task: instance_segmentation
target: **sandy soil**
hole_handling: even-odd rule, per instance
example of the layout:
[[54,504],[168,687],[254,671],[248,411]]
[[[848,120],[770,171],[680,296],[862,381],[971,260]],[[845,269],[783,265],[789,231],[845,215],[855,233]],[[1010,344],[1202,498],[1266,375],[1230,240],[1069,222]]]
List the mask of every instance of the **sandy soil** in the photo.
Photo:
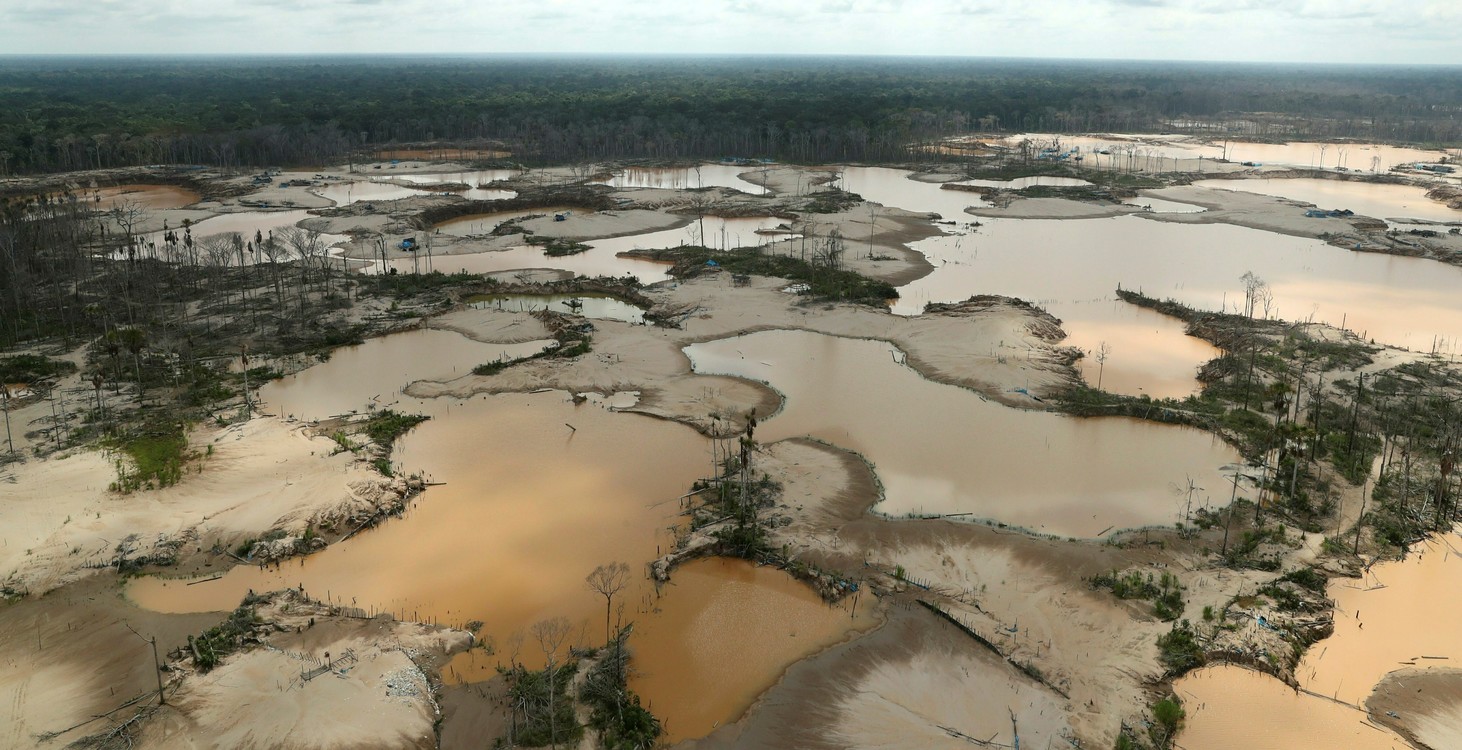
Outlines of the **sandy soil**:
[[973,216],[1030,219],[1067,219],[1102,218],[1142,212],[1139,207],[1122,204],[1100,204],[1056,198],[1020,198],[1003,207],[972,207],[965,210]]
[[1409,670],[1402,669],[1390,674],[1378,684],[1365,704],[1373,720],[1392,729],[1422,748],[1437,750],[1462,747],[1462,670],[1448,669]]
[[680,227],[691,223],[693,217],[666,213],[657,210],[637,209],[592,212],[582,211],[571,211],[564,221],[556,221],[554,216],[550,215],[520,223],[524,229],[536,235],[580,241],[631,235]]
[[10,480],[0,485],[0,580],[18,590],[41,593],[116,563],[117,559],[176,554],[182,556],[208,549],[216,542],[230,549],[243,539],[277,528],[298,534],[308,523],[336,525],[400,503],[405,490],[347,453],[332,455],[336,444],[273,418],[261,417],[225,429],[203,428],[192,435],[192,448],[200,455],[177,486],[123,495],[107,489],[116,478],[115,457],[94,451],[9,467]]
[[865,203],[842,212],[810,215],[793,225],[796,231],[809,240],[793,239],[771,245],[763,250],[770,253],[805,258],[813,252],[819,238],[824,240],[836,232],[844,241],[843,267],[898,287],[928,275],[934,268],[921,254],[909,248],[912,243],[941,233],[923,215],[869,203]]
[[186,644],[186,637],[216,624],[218,615],[164,615],[136,608],[122,597],[117,580],[108,574],[75,583],[51,594],[0,605],[0,748],[59,747],[103,726],[98,722],[89,723],[43,746],[36,735],[65,730],[156,689],[151,650],[145,641],[128,631],[128,625],[148,637],[157,637],[160,654]]
[[740,178],[754,184],[759,185],[781,196],[799,196],[825,188],[820,187],[834,178],[835,170],[787,165],[777,165],[764,170],[758,168],[739,174]]
[[763,696],[746,719],[718,730],[703,740],[684,743],[678,747],[705,750],[716,748],[966,748],[972,745],[964,736],[1011,744],[1010,710],[1016,711],[1022,742],[1034,747],[1057,746],[1066,729],[1056,697],[979,647],[953,627],[920,610],[895,609],[888,624],[873,633],[794,665],[778,685]]
[[[186,659],[179,664],[184,678],[166,707],[148,722],[139,743],[143,747],[198,749],[207,748],[436,748],[433,724],[441,713],[434,700],[428,672],[471,644],[469,634],[383,618],[359,619],[333,615],[330,607],[306,600],[295,592],[280,592],[258,610],[258,617],[277,630],[256,648],[230,657],[209,673],[192,672]],[[324,665],[333,669],[308,680],[303,677]]]
[[[654,328],[597,320],[592,354],[572,360],[543,359],[517,365],[493,376],[467,376],[448,382],[417,382],[405,391],[413,397],[456,396],[549,388],[606,393],[635,390],[643,394],[636,411],[682,420],[704,431],[719,431],[716,418],[744,414],[754,408],[764,416],[781,400],[764,386],[728,378],[692,375],[683,345],[776,327],[804,329],[842,336],[890,340],[908,353],[910,363],[931,379],[975,389],[1008,403],[1029,408],[1034,402],[1012,390],[1020,386],[1042,395],[1064,384],[1070,375],[1047,338],[1047,324],[1026,308],[1000,303],[982,309],[903,318],[870,307],[844,304],[805,305],[799,296],[782,291],[784,283],[756,277],[747,286],[733,287],[723,273],[705,277],[645,290],[665,308],[687,312],[683,329]],[[445,314],[435,323],[487,343],[503,343],[504,319],[525,314],[473,309]],[[992,356],[997,346],[1013,345],[1034,353],[1031,358]]]
[[1305,216],[1305,209],[1309,205],[1295,201],[1252,193],[1188,186],[1180,186],[1144,191],[1144,195],[1198,205],[1209,210],[1199,213],[1162,213],[1142,212],[1138,214],[1151,220],[1193,224],[1226,223],[1293,236],[1318,238],[1328,233],[1352,233],[1356,231],[1346,219],[1312,218]]

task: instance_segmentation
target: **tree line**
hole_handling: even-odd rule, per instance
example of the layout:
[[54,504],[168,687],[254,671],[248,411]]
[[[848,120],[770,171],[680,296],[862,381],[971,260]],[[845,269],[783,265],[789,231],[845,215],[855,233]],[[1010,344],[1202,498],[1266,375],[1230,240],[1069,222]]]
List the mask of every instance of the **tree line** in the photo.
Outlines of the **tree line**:
[[969,132],[1144,132],[1189,130],[1276,138],[1350,137],[1446,144],[1462,141],[1462,76],[1447,68],[875,58],[766,58],[317,57],[180,59],[16,58],[0,62],[0,174],[23,174],[161,163],[243,166],[314,164],[341,160],[352,153],[391,144],[442,141],[501,141],[523,162],[558,162],[615,158],[764,157],[803,162],[907,160],[909,143]]

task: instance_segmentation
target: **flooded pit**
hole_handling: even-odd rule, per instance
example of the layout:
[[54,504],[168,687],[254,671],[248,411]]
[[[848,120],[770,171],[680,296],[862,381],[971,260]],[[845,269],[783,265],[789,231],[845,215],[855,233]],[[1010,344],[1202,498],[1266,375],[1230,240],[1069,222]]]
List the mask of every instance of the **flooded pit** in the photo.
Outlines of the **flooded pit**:
[[[215,215],[190,224],[188,231],[193,236],[199,264],[211,262],[205,247],[207,238],[236,233],[245,245],[253,243],[256,235],[268,239],[274,233],[315,217],[307,208],[281,211],[247,211]],[[181,258],[170,258],[165,238],[167,230],[137,235],[139,257],[153,257],[177,261]],[[242,258],[235,252],[230,251],[219,257],[220,265],[250,265],[268,262],[268,257],[258,250],[251,254],[246,252]],[[328,250],[339,244],[350,241],[351,237],[341,234],[319,233],[321,248]],[[181,238],[185,236],[184,227],[179,225],[170,228],[180,240],[175,253],[185,253]],[[280,260],[292,259],[295,254],[286,242],[280,245]],[[119,260],[126,259],[126,250],[117,250],[110,257]]]
[[1285,179],[1203,180],[1191,183],[1198,187],[1256,193],[1309,203],[1323,210],[1348,209],[1359,215],[1383,220],[1396,219],[1418,219],[1443,222],[1462,222],[1462,211],[1426,197],[1426,188],[1409,185],[1371,183],[1355,181],[1307,178]]
[[[705,469],[707,451],[702,440],[689,428],[644,416],[616,413],[592,404],[575,405],[561,392],[476,397],[467,401],[442,400],[425,410],[434,417],[400,439],[392,463],[444,485],[429,487],[403,516],[317,553],[267,570],[241,565],[214,581],[189,586],[183,581],[144,577],[129,584],[127,595],[142,607],[168,613],[233,609],[246,592],[303,586],[309,595],[365,610],[394,612],[398,617],[460,625],[475,619],[486,623],[481,632],[505,662],[514,636],[540,620],[564,615],[574,626],[573,644],[588,645],[602,642],[603,601],[586,588],[583,578],[598,565],[625,560],[632,568],[631,586],[619,598],[635,613],[651,595],[640,565],[672,544],[667,528],[678,521],[678,498]],[[452,678],[470,681],[493,676],[496,658],[477,663],[453,662]],[[518,658],[533,665],[543,661],[529,639]]]
[[[1104,370],[1111,383],[1125,389],[1124,381],[1151,395],[1184,395],[1164,391],[1181,376],[1195,389],[1191,378],[1197,366],[1217,354],[1205,343],[1184,335],[1181,322],[1145,312],[1123,312],[1112,306],[1117,288],[1135,289],[1157,298],[1173,298],[1197,309],[1241,311],[1244,293],[1240,277],[1251,271],[1267,283],[1273,295],[1269,316],[1292,321],[1326,322],[1391,345],[1422,351],[1455,351],[1462,332],[1462,306],[1456,305],[1456,290],[1462,287],[1462,269],[1423,259],[1347,251],[1318,241],[1223,224],[1182,224],[1130,217],[1075,220],[989,220],[975,232],[933,237],[911,245],[936,267],[930,275],[902,287],[893,311],[907,316],[921,313],[926,303],[964,300],[976,292],[1015,296],[1041,306],[1060,319],[1070,337],[1065,343],[1093,352],[1106,340],[1113,345]],[[1094,356],[1081,363],[1088,380],[1095,384]],[[1151,336],[1134,334],[1150,328]]]
[[579,294],[486,294],[471,297],[464,301],[479,307],[518,312],[530,312],[544,310],[585,317],[590,319],[613,320],[636,324],[644,324],[644,310],[621,300],[605,295]]
[[1214,160],[1225,158],[1232,163],[1252,162],[1261,165],[1318,168],[1346,168],[1352,171],[1385,172],[1398,165],[1412,162],[1434,163],[1446,156],[1446,152],[1376,144],[1293,142],[1273,144],[1219,139],[1208,141],[1185,135],[1141,135],[1107,134],[1080,136],[1033,133],[1003,138],[1001,144],[1015,149],[1021,140],[1028,139],[1041,148],[1059,142],[1060,151],[1074,150],[1083,157],[1082,166],[1104,169],[1135,168],[1149,170],[1174,168],[1177,160],[1197,159]]
[[886,207],[898,208],[918,213],[938,213],[943,219],[964,223],[976,220],[964,210],[969,207],[988,205],[979,194],[967,191],[943,189],[940,184],[907,179],[913,173],[906,170],[880,167],[845,167],[838,173],[839,177],[833,184],[840,189],[860,196],[866,201],[877,203]]
[[1436,667],[1462,667],[1462,599],[1451,595],[1462,583],[1462,534],[1452,533],[1415,544],[1405,560],[1377,563],[1359,579],[1334,578],[1326,593],[1335,602],[1333,635],[1311,647],[1295,671],[1303,687],[1350,703],[1361,704],[1386,674],[1401,669],[1415,670]]
[[696,372],[738,376],[768,383],[786,397],[786,407],[757,430],[762,444],[789,437],[811,436],[864,455],[874,466],[886,494],[875,510],[887,515],[954,515],[972,520],[993,519],[1039,532],[1064,536],[1095,537],[1113,529],[1169,524],[1182,519],[1185,481],[1190,477],[1217,500],[1223,493],[1222,467],[1238,460],[1238,454],[1213,436],[1198,430],[1123,418],[1080,419],[1050,413],[1021,411],[984,400],[972,391],[927,380],[911,368],[894,362],[903,356],[893,345],[879,341],[848,339],[801,331],[769,331],[685,347]]
[[[1462,535],[1455,532],[1416,544],[1406,560],[1377,563],[1360,579],[1332,578],[1326,594],[1335,602],[1333,635],[1310,646],[1295,672],[1301,687],[1316,694],[1298,693],[1271,676],[1235,667],[1208,668],[1181,679],[1175,686],[1189,705],[1188,728],[1181,737],[1183,747],[1202,750],[1244,746],[1305,747],[1410,748],[1397,736],[1362,723],[1367,716],[1360,710],[1382,679],[1394,672],[1425,674],[1427,669],[1453,669],[1462,663],[1462,606],[1455,597],[1438,593],[1454,591],[1462,579]],[[1193,706],[1207,704],[1207,713],[1194,713]]]
[[543,350],[550,340],[515,344],[484,344],[447,330],[422,329],[370,339],[361,344],[332,350],[328,361],[269,383],[258,390],[261,408],[281,416],[305,420],[321,420],[349,414],[381,409],[420,412],[440,403],[434,400],[416,399],[401,393],[406,386],[420,379],[447,380],[467,375],[477,365],[496,360],[528,356]]
[[757,168],[720,164],[705,164],[693,167],[671,168],[654,168],[632,167],[615,173],[613,177],[595,182],[618,188],[652,188],[686,190],[714,187],[727,187],[753,195],[764,195],[770,193],[766,188],[742,179],[740,174],[758,171]]
[[99,210],[106,211],[123,204],[133,204],[149,210],[163,210],[181,208],[197,203],[202,198],[197,192],[173,185],[127,184],[113,187],[83,189],[78,194],[78,199]]
[[1043,175],[1039,176],[1024,177],[1007,181],[978,179],[964,180],[953,184],[988,187],[1006,190],[1018,190],[1029,187],[1041,186],[1048,187],[1065,187],[1088,186],[1093,185],[1089,181],[1077,178],[1060,176]]
[[[464,191],[451,191],[451,194],[461,196],[469,200],[490,200],[509,199],[518,196],[515,191],[504,188],[483,187],[494,182],[511,179],[522,174],[519,170],[496,169],[492,170],[472,170],[452,172],[428,173],[415,173],[396,176],[399,180],[425,186],[448,184],[468,185],[468,189]],[[428,187],[424,192],[430,192],[432,188]]]
[[[636,625],[635,687],[667,722],[674,737],[692,737],[739,716],[793,661],[844,638],[850,629],[870,627],[871,603],[853,620],[848,608],[830,608],[806,587],[779,571],[738,561],[702,560],[680,568],[660,598],[642,575],[641,564],[671,547],[668,527],[679,522],[677,499],[706,466],[706,443],[690,429],[662,420],[610,411],[592,402],[575,406],[562,392],[400,402],[396,409],[433,415],[399,441],[393,462],[443,485],[429,487],[403,516],[315,554],[266,570],[242,565],[206,583],[143,577],[128,584],[127,596],[143,607],[168,613],[231,610],[247,592],[302,586],[309,594],[348,606],[452,624],[483,620],[481,635],[495,651],[474,650],[455,658],[443,672],[453,682],[486,679],[511,657],[534,666],[543,660],[534,643],[514,638],[537,620],[564,615],[574,624],[573,645],[597,645],[603,638],[603,600],[586,589],[583,577],[599,564],[626,560],[633,570],[630,586],[617,598]],[[385,403],[408,378],[450,376],[502,347],[473,343],[454,333],[429,329],[397,334],[338,351],[324,364],[272,384],[262,393],[268,405],[313,418],[339,413],[355,402]]]
[[322,187],[311,188],[310,192],[332,201],[337,206],[344,206],[359,202],[382,201],[390,201],[430,195],[430,191],[370,180],[356,180],[356,181],[332,183]]
[[1234,665],[1218,665],[1197,670],[1174,682],[1174,691],[1183,702],[1187,718],[1174,746],[1188,750],[1230,750],[1237,748],[1345,748],[1349,750],[1410,750],[1411,746],[1396,735],[1369,723],[1365,712],[1296,691],[1272,676]]
[[629,684],[653,713],[665,718],[668,742],[704,736],[718,725],[736,720],[793,663],[874,625],[872,595],[861,595],[855,617],[851,598],[830,606],[805,585],[781,571],[740,560],[713,558],[695,561],[677,568],[652,614],[637,616],[633,641],[636,674]]

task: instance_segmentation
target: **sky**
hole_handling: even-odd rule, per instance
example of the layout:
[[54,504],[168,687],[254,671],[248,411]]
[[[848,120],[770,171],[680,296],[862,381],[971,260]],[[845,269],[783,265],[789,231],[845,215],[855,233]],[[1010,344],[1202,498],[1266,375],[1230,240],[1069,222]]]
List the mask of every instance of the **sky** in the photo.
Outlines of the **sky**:
[[938,55],[943,56],[1181,60],[1324,63],[1462,64],[1462,0],[0,0],[0,53],[31,54],[589,53]]

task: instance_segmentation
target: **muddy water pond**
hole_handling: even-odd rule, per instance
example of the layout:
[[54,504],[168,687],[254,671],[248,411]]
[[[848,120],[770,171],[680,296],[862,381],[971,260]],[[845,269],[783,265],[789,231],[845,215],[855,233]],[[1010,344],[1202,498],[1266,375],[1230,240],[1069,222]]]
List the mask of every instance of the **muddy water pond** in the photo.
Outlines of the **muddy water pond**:
[[[634,276],[645,285],[669,279],[668,271],[671,264],[618,256],[630,250],[669,248],[684,245],[704,245],[716,248],[731,248],[762,245],[786,235],[768,236],[757,232],[776,229],[784,221],[771,217],[731,218],[705,217],[703,221],[696,220],[678,228],[646,233],[584,241],[591,249],[581,253],[556,257],[546,255],[541,247],[525,246],[502,251],[455,255],[438,255],[430,260],[430,269],[446,273],[461,271],[480,274],[535,268],[561,269],[582,276]],[[388,265],[403,273],[413,271],[413,259],[407,258],[388,261]],[[419,260],[423,271],[428,270],[426,258]]]
[[876,510],[890,516],[934,514],[993,520],[1059,536],[1096,537],[1111,529],[1170,524],[1182,518],[1185,485],[1189,476],[1217,501],[1224,485],[1221,468],[1239,459],[1237,453],[1212,436],[1197,430],[1122,418],[1083,419],[1004,407],[963,388],[931,382],[909,367],[895,362],[904,356],[889,343],[836,337],[803,331],[768,331],[686,347],[696,372],[731,375],[766,382],[786,397],[785,409],[766,421],[756,435],[763,444],[787,437],[810,436],[862,454],[874,465],[886,494]]
[[1174,746],[1190,750],[1230,750],[1237,748],[1343,748],[1350,750],[1410,750],[1411,746],[1396,735],[1369,723],[1364,712],[1323,699],[1297,692],[1274,677],[1238,666],[1222,665],[1198,669],[1174,683],[1174,691],[1183,702],[1187,718]]
[[1070,177],[1042,175],[1042,176],[1023,177],[1008,181],[976,179],[965,180],[952,184],[988,187],[1009,190],[1017,190],[1033,186],[1060,187],[1089,186],[1090,182],[1082,179]]
[[448,184],[463,184],[469,187],[464,191],[453,191],[454,195],[459,195],[470,200],[489,200],[508,199],[518,196],[515,191],[504,188],[484,187],[491,183],[515,177],[523,173],[516,170],[498,169],[494,170],[477,170],[431,173],[415,173],[400,175],[396,179],[425,186]]
[[[281,211],[248,211],[219,214],[191,224],[189,230],[196,243],[213,236],[237,233],[245,244],[252,243],[257,234],[265,238],[278,231],[295,226],[300,222],[315,217],[306,208]],[[148,257],[165,257],[165,231],[160,231],[138,237],[142,254]],[[322,246],[328,248],[350,240],[349,236],[337,234],[321,233],[320,238]],[[245,265],[268,261],[257,254],[244,256]],[[228,265],[236,265],[240,262],[236,254],[229,254]],[[183,227],[177,226],[171,229],[181,238],[183,234]],[[293,257],[287,246],[283,245],[286,257]],[[125,252],[119,251],[114,257],[125,258]]]
[[[1272,677],[1236,667],[1202,669],[1174,685],[1190,707],[1188,725],[1180,745],[1197,750],[1247,746],[1304,747],[1409,748],[1393,734],[1364,724],[1365,714],[1358,709],[1387,674],[1395,671],[1455,667],[1462,662],[1462,604],[1451,594],[1462,581],[1462,535],[1454,532],[1416,544],[1406,559],[1375,564],[1359,579],[1333,578],[1326,593],[1335,602],[1334,635],[1311,646],[1295,671],[1301,688],[1340,702],[1297,692]],[[1256,743],[1256,738],[1274,738]]]
[[1416,162],[1435,162],[1445,156],[1446,152],[1376,144],[1293,142],[1274,144],[1236,141],[1209,142],[1183,135],[1138,135],[1106,134],[1090,136],[1077,136],[1033,133],[1008,137],[1001,142],[1008,147],[1015,147],[1022,139],[1028,139],[1041,148],[1059,141],[1061,151],[1075,149],[1084,157],[1082,165],[1106,169],[1135,166],[1140,169],[1161,169],[1163,160],[1186,159],[1216,160],[1225,157],[1232,163],[1252,162],[1264,165],[1323,168],[1345,167],[1353,171],[1385,172],[1395,165]]
[[359,202],[372,201],[389,201],[430,195],[430,191],[383,182],[364,180],[357,180],[348,182],[336,182],[323,187],[311,188],[311,192],[330,200],[337,206],[343,206]]
[[597,183],[619,188],[657,188],[682,190],[712,187],[728,187],[753,195],[763,195],[769,192],[766,188],[741,178],[741,174],[754,172],[757,168],[719,164],[706,164],[693,167],[671,168],[649,168],[631,167],[618,172],[611,178]]
[[197,203],[202,198],[197,192],[173,185],[127,184],[112,187],[85,189],[79,192],[77,198],[99,210],[105,211],[125,203],[130,203],[152,210],[162,210],[180,208]]
[[669,742],[703,736],[720,724],[736,720],[793,663],[874,625],[872,596],[860,596],[856,614],[851,597],[834,606],[824,602],[805,585],[778,570],[738,560],[712,558],[693,562],[677,569],[651,613],[637,617],[634,641],[636,673],[630,684],[656,716],[672,717],[665,723]]
[[1322,209],[1349,209],[1360,215],[1378,219],[1420,219],[1443,222],[1462,222],[1462,210],[1451,208],[1444,203],[1427,198],[1425,189],[1418,186],[1307,178],[1288,179],[1247,179],[1239,180],[1221,179],[1196,181],[1193,186],[1256,193],[1313,204]]
[[[405,515],[313,555],[266,570],[240,565],[216,581],[187,586],[184,582],[152,578],[134,581],[127,594],[142,606],[161,611],[209,611],[233,608],[246,592],[301,586],[314,597],[400,616],[459,624],[478,619],[486,623],[481,634],[506,661],[516,635],[538,620],[565,615],[574,625],[574,645],[597,644],[603,639],[603,601],[586,588],[584,578],[595,566],[615,561],[629,562],[635,575],[621,599],[634,613],[651,595],[640,566],[672,543],[666,528],[675,523],[679,497],[706,466],[705,443],[686,427],[638,415],[616,413],[589,403],[574,405],[563,392],[478,397],[465,401],[443,400],[423,410],[434,417],[401,439],[392,460],[401,469],[445,484],[428,488]],[[469,680],[490,677],[495,659],[473,674],[469,665],[454,665],[456,678]],[[543,661],[532,642],[522,644],[519,658],[534,664]]]
[[306,420],[321,420],[343,415],[381,409],[419,412],[440,403],[436,401],[415,399],[401,393],[406,386],[418,380],[447,380],[467,375],[477,365],[500,359],[527,356],[541,351],[550,341],[529,342],[503,345],[476,342],[452,331],[423,329],[371,339],[357,346],[343,347],[332,351],[328,361],[269,383],[258,390],[262,409],[282,417]]
[[976,221],[974,217],[964,212],[967,207],[988,205],[977,193],[958,190],[945,190],[938,184],[908,179],[912,173],[906,170],[878,167],[846,167],[841,170],[834,185],[840,189],[861,196],[864,200],[877,203],[886,207],[898,208],[918,213],[938,213],[943,219],[963,223]]
[[[1273,294],[1272,317],[1340,325],[1381,342],[1420,351],[1454,351],[1462,331],[1462,305],[1456,304],[1456,291],[1462,288],[1462,269],[1422,259],[1346,251],[1318,241],[1222,224],[1178,224],[1132,216],[1090,220],[991,220],[974,232],[929,238],[912,245],[936,266],[933,273],[902,288],[894,312],[917,315],[927,302],[963,300],[975,292],[1012,295],[1040,305],[1062,320],[1071,344],[1090,351],[1117,335],[1102,318],[1118,286],[1161,298],[1170,297],[1200,309],[1237,311],[1243,305],[1242,275],[1251,271],[1267,282]],[[1160,357],[1166,362],[1156,381],[1190,369],[1207,356],[1206,345],[1181,336],[1177,322],[1150,320],[1155,335],[1136,351],[1113,346],[1105,366],[1107,377],[1125,370],[1140,378],[1144,365],[1130,368],[1128,357]],[[1093,361],[1082,363],[1091,381]]]
[[1415,545],[1405,560],[1380,563],[1370,568],[1360,580],[1333,578],[1326,593],[1335,603],[1334,634],[1309,649],[1296,671],[1303,687],[1360,705],[1383,677],[1394,670],[1462,666],[1462,598],[1452,595],[1462,584],[1462,534],[1450,533]]
[[638,324],[644,323],[644,310],[621,300],[604,295],[534,294],[488,294],[473,297],[465,300],[475,306],[509,311],[528,312],[543,310],[582,316],[590,319],[613,320]]
[[[806,587],[778,571],[738,562],[703,560],[677,569],[671,584],[658,593],[643,577],[641,565],[673,544],[668,528],[679,521],[679,497],[705,469],[709,454],[704,439],[688,428],[665,421],[603,408],[604,398],[576,405],[562,392],[396,402],[395,408],[433,417],[400,439],[393,460],[399,468],[444,484],[429,487],[403,516],[305,558],[269,569],[238,566],[217,580],[198,582],[143,577],[128,584],[127,595],[143,607],[170,612],[231,610],[247,592],[301,586],[311,595],[362,609],[448,623],[485,622],[480,635],[492,650],[476,649],[455,659],[444,672],[451,681],[473,681],[492,677],[497,664],[513,659],[537,666],[544,658],[522,633],[537,620],[564,615],[572,621],[572,645],[596,645],[603,640],[604,601],[585,587],[584,578],[597,564],[626,560],[635,573],[615,603],[625,603],[624,619],[636,622],[635,686],[677,737],[692,737],[739,716],[793,661],[871,625],[868,597],[857,620],[847,608],[828,607]],[[263,394],[268,405],[311,418],[347,411],[354,404],[388,405],[406,379],[447,378],[507,347],[475,344],[452,332],[419,329],[339,351],[321,365],[270,385]]]

